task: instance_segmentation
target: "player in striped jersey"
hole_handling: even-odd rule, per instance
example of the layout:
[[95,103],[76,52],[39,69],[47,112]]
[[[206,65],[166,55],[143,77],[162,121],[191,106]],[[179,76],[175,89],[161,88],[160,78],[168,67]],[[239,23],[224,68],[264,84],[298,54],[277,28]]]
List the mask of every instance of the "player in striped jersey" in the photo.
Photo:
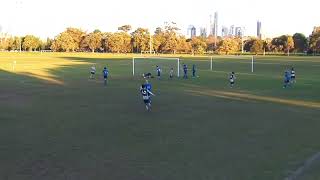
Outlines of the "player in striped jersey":
[[231,72],[230,76],[229,77],[230,87],[233,88],[233,85],[234,87],[236,77],[234,72]]
[[148,90],[145,84],[142,84],[140,88],[140,92],[142,96],[143,100],[145,104],[146,110],[149,111],[151,110],[151,95],[154,96],[155,96],[152,92]]
[[292,85],[294,83],[296,83],[296,74],[294,68],[292,68],[291,71],[291,81]]

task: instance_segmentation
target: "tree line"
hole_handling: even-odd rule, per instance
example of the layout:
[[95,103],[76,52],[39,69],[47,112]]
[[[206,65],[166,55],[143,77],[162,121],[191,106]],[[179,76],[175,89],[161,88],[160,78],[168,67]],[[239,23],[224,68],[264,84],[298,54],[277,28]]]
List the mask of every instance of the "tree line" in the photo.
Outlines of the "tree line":
[[189,39],[178,33],[179,29],[175,23],[169,23],[162,27],[158,27],[152,35],[147,28],[138,28],[133,31],[130,25],[126,25],[119,27],[117,32],[101,32],[99,29],[89,33],[77,28],[68,28],[59,34],[53,39],[48,38],[44,41],[33,35],[27,35],[23,37],[0,37],[0,50],[7,50],[9,51],[21,49],[25,51],[44,50],[51,50],[55,52],[95,52],[118,53],[139,53],[145,51],[152,51],[158,53],[174,53],[197,54],[212,53],[227,54],[238,53],[242,51],[249,52],[257,54],[266,52],[275,53],[320,53],[320,27],[315,27],[311,35],[308,37],[301,33],[296,33],[293,35],[284,35],[270,39],[261,40],[255,37],[246,37],[243,39],[237,36],[223,37],[216,37],[212,36],[204,37],[199,36]]

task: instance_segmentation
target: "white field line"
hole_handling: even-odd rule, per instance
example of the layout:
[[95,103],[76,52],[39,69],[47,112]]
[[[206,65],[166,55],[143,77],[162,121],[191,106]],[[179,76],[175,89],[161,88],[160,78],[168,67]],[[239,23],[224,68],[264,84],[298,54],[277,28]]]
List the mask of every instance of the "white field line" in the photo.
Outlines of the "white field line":
[[303,174],[315,164],[313,163],[320,162],[320,152],[319,152],[315,154],[306,160],[302,166],[301,166],[292,173],[289,177],[285,178],[285,180],[299,180],[299,178],[303,175],[305,175]]

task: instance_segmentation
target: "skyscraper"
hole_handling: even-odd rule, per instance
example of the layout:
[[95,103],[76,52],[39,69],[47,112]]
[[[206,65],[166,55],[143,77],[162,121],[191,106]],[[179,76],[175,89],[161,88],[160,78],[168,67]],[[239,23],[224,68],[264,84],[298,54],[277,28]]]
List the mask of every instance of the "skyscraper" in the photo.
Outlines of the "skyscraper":
[[215,12],[214,15],[214,32],[213,30],[214,33],[213,34],[216,38],[218,35],[218,12]]
[[222,32],[221,36],[222,34],[222,37],[227,37],[229,35],[229,31],[227,27],[225,26],[223,26],[222,29],[221,33]]
[[189,25],[187,32],[188,38],[190,38],[190,39],[196,36],[196,30],[195,26],[191,25]]
[[200,29],[200,36],[204,38],[208,37],[207,36],[207,32],[206,28],[202,27]]
[[261,27],[262,29],[261,21],[257,21],[257,38],[262,39],[262,32],[260,31],[262,31]]
[[191,38],[195,37],[196,35],[196,28],[193,26],[191,29]]
[[243,32],[241,27],[236,27],[235,30],[235,36],[240,37],[243,35]]
[[236,35],[235,32],[235,26],[233,25],[231,25],[229,31],[229,36],[235,36]]

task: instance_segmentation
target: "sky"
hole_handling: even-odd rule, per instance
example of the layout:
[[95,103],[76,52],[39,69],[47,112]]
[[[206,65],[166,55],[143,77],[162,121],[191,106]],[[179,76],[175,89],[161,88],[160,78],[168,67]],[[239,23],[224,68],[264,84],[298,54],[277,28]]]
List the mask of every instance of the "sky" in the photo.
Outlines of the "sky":
[[255,35],[257,20],[262,21],[262,32],[265,37],[271,37],[299,32],[303,33],[308,36],[312,31],[314,26],[320,26],[319,0],[241,0],[135,0],[0,0],[0,32],[15,35],[20,35],[33,34],[44,39],[47,37],[53,38],[68,27],[76,27],[89,32],[95,29],[99,29],[104,32],[115,32],[119,26],[127,24],[132,25],[133,29],[140,27],[150,28],[153,32],[156,27],[163,26],[165,22],[176,22],[180,29],[182,34],[186,34],[189,25],[193,25],[198,28],[203,27],[209,27],[210,15],[217,11],[219,16],[218,25],[219,29],[218,34],[220,35],[222,26],[229,26],[233,25],[241,27],[245,27],[245,35]]

